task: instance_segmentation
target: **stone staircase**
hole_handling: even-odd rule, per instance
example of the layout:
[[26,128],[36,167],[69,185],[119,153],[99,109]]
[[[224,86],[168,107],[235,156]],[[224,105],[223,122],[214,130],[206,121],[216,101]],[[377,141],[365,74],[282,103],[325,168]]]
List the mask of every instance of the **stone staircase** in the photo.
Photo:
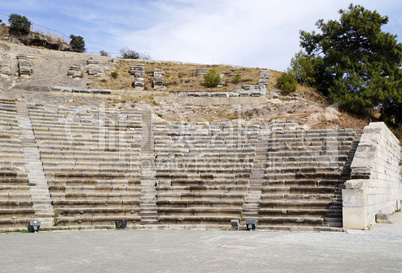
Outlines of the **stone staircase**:
[[295,128],[296,125],[294,121],[283,122],[283,126],[261,125],[259,132],[259,139],[256,145],[256,152],[253,167],[251,171],[251,178],[250,176],[248,191],[244,201],[242,213],[242,219],[249,219],[258,220],[261,200],[263,191],[264,178],[266,171],[266,160],[269,148],[268,145],[272,134],[272,130],[283,130],[283,127],[288,128]]
[[27,104],[23,102],[16,102],[17,112],[17,119],[19,126],[20,134],[20,138],[22,142],[25,166],[30,186],[30,192],[33,203],[33,207],[35,211],[35,219],[41,221],[41,228],[49,228],[53,226],[54,212],[48,186],[47,180],[44,174],[37,143],[33,130],[30,118],[29,119]]
[[155,157],[154,146],[152,116],[152,111],[142,111],[142,135],[141,158],[141,188],[140,207],[141,225],[158,225],[158,210],[156,201],[157,197],[156,185],[157,183],[155,175],[156,171],[155,166]]

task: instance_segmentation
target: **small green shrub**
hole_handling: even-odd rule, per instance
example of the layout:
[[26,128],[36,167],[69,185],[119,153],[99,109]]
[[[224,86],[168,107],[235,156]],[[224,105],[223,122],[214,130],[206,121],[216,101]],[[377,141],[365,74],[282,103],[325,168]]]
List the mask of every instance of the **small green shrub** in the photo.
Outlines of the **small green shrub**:
[[287,92],[294,92],[297,88],[298,83],[295,77],[291,74],[285,72],[278,78],[277,82],[280,88],[281,89]]
[[113,71],[112,73],[111,71],[111,76],[114,80],[115,79],[118,77],[118,72],[117,71]]
[[242,80],[240,72],[237,72],[237,73],[233,78],[232,82],[235,84],[237,84]]
[[219,84],[221,80],[219,72],[216,69],[212,68],[205,74],[204,78],[205,82],[205,86],[210,87],[215,87]]

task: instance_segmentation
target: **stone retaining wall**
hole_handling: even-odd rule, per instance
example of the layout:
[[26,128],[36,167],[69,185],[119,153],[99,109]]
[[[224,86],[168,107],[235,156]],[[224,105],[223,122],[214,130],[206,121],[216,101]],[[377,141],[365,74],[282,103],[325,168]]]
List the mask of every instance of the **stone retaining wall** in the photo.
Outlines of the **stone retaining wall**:
[[402,198],[402,184],[400,174],[400,146],[398,140],[386,126],[383,122],[375,122],[365,127],[362,137],[353,160],[351,167],[351,179],[345,183],[345,188],[343,191],[343,227],[346,229],[364,229],[376,221],[376,215],[381,214],[389,214],[400,208],[400,201]]

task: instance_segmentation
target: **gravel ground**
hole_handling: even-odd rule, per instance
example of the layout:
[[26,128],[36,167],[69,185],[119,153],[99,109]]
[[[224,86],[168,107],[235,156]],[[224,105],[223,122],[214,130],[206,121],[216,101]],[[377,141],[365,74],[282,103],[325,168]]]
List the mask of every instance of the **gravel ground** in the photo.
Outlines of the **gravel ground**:
[[[58,231],[33,233],[0,233],[0,272],[57,272],[61,273],[80,272],[190,272],[194,273],[217,272],[329,272],[402,272],[402,236],[398,235],[379,233],[382,225],[377,225],[372,230],[353,234],[342,232],[289,232],[196,230],[102,230]],[[395,229],[395,224],[386,227]]]
[[369,230],[363,231],[331,232],[272,232],[259,230],[255,232],[240,231],[192,230],[81,230],[40,232],[35,234],[29,233],[0,233],[0,272],[58,272],[62,273],[79,272],[169,272],[287,272],[402,272],[402,212],[390,216],[392,224],[374,224]]

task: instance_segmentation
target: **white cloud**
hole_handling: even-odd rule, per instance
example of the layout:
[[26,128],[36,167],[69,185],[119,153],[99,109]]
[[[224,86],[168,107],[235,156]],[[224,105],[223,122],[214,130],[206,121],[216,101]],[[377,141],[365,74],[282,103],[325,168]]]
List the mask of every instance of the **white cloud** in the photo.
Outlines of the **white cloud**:
[[[273,1],[241,0],[229,0],[227,1],[200,1],[193,5],[180,7],[161,5],[165,18],[171,18],[162,24],[156,24],[151,28],[144,31],[138,31],[123,39],[126,43],[139,46],[138,50],[147,50],[155,59],[168,59],[208,63],[225,63],[241,65],[265,67],[284,70],[293,54],[298,51],[299,41],[299,30],[306,26],[312,29],[316,20],[320,18],[311,16],[313,12],[311,5],[307,5],[303,2],[294,0],[282,2]],[[327,3],[323,4],[321,0],[309,1],[313,5],[328,9],[330,13],[336,14],[337,9],[330,10]],[[283,61],[285,55],[287,59],[286,65]]]

